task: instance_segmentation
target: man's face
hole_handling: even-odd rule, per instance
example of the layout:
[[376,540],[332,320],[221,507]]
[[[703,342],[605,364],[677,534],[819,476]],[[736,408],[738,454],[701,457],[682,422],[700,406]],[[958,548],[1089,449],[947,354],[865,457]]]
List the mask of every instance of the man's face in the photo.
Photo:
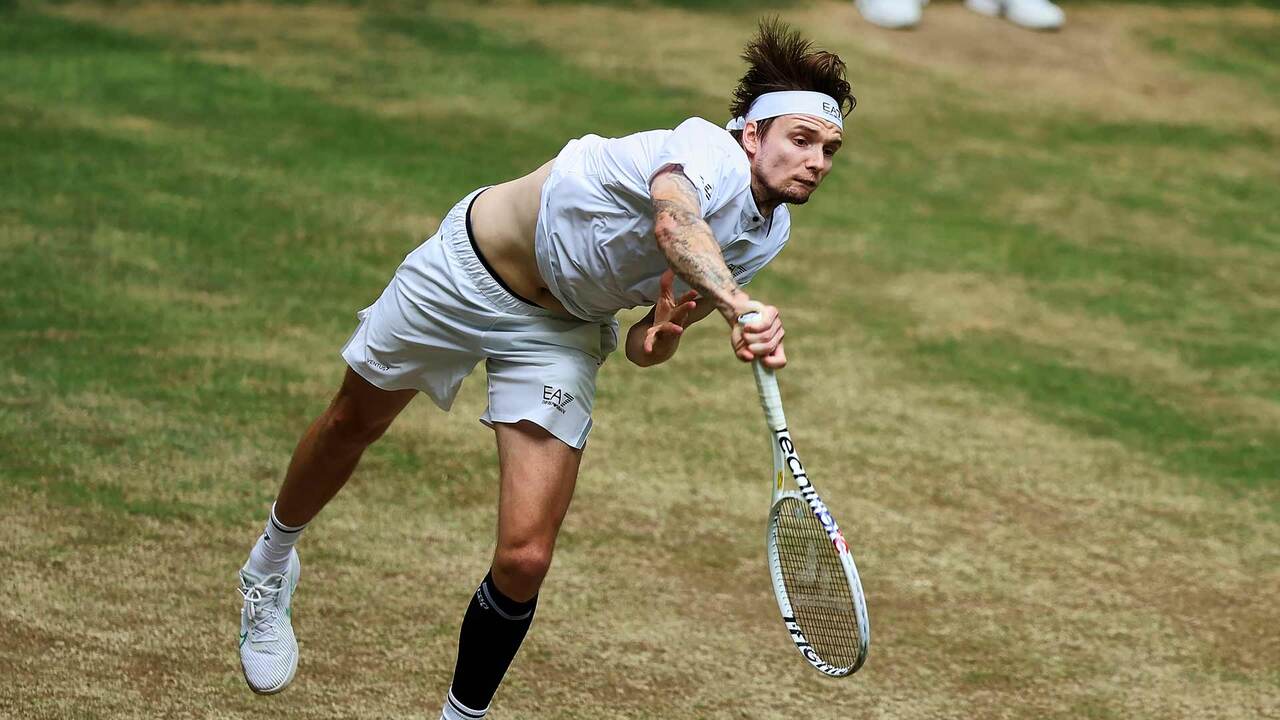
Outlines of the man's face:
[[806,202],[831,169],[833,157],[842,144],[842,131],[834,124],[816,117],[805,115],[784,115],[774,119],[761,137],[756,131],[756,123],[751,123],[744,129],[743,144],[750,155],[753,178],[752,185],[758,199],[768,203],[779,202],[799,205]]

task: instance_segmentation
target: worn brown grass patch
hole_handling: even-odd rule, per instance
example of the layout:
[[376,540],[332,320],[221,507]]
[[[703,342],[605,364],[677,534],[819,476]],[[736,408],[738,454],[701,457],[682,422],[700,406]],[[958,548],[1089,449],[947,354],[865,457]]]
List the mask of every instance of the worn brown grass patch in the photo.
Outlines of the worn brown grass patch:
[[[922,25],[915,32],[886,32],[870,26],[838,4],[820,3],[790,17],[804,17],[803,23],[819,36],[844,35],[846,43],[889,62],[925,71],[982,94],[1003,110],[1018,106],[1066,108],[1108,118],[1274,127],[1280,110],[1234,79],[1199,77],[1149,49],[1144,31],[1159,29],[1177,38],[1195,38],[1197,23],[1209,20],[1248,27],[1278,27],[1275,13],[1257,8],[1207,8],[1195,10],[1103,5],[1067,6],[1068,22],[1058,33],[1031,33],[1005,22],[978,15],[957,4],[937,3],[927,7]],[[875,63],[861,69],[869,76],[878,72]]]

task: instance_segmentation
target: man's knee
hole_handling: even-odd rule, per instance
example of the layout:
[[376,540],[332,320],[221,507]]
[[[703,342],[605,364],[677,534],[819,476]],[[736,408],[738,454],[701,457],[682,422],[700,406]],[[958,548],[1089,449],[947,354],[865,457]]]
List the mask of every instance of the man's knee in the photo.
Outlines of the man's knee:
[[332,439],[343,444],[368,446],[381,437],[390,426],[393,418],[382,418],[361,410],[356,404],[339,396],[326,411],[324,419],[324,432]]
[[551,565],[553,549],[550,543],[531,542],[517,545],[501,546],[496,550],[493,569],[496,577],[517,587],[501,588],[506,592],[523,595],[535,593],[545,577]]
[[367,446],[382,436],[390,426],[394,419],[417,392],[412,390],[387,391],[379,389],[348,368],[340,389],[321,419],[321,431],[331,441],[347,445]]

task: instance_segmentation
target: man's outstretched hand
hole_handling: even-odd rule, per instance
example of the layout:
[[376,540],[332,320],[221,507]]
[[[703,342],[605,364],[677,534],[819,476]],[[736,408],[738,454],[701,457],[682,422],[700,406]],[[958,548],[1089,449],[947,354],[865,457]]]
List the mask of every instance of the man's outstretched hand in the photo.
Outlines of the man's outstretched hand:
[[644,338],[643,348],[646,355],[661,357],[666,357],[673,353],[679,337],[683,333],[688,315],[696,306],[697,291],[689,290],[678,301],[673,297],[674,272],[669,269],[660,277],[660,292],[654,307],[654,319]]

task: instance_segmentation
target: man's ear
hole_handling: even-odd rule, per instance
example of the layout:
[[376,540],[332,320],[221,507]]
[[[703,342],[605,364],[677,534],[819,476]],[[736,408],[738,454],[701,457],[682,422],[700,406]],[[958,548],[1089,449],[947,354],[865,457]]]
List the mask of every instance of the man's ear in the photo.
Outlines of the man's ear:
[[742,144],[744,149],[748,154],[753,156],[758,153],[760,145],[760,136],[758,132],[759,124],[757,121],[748,121],[745,125],[742,132]]

